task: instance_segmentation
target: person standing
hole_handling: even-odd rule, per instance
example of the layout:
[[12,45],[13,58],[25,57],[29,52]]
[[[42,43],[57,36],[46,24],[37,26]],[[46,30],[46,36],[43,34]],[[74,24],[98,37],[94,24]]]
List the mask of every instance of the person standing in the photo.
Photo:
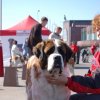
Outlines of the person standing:
[[62,40],[60,35],[62,31],[62,28],[61,27],[57,27],[55,31],[56,32],[51,33],[48,38],[49,39],[58,39]]
[[71,46],[71,48],[73,52],[73,56],[75,63],[76,61],[76,55],[78,51],[78,47],[75,42],[72,42],[70,48]]
[[28,42],[28,46],[30,49],[32,54],[32,50],[33,46],[34,46],[38,43],[42,41],[42,27],[45,27],[48,21],[48,18],[46,17],[42,17],[41,19],[41,23],[39,23],[32,27],[29,37]]
[[28,45],[28,37],[27,39],[26,37],[25,42],[22,46],[23,52],[23,56],[25,60],[28,59],[28,58],[30,54],[29,48]]
[[[19,49],[17,45],[17,41],[15,40],[14,39],[13,44],[11,50],[11,59],[14,65],[17,66],[18,64],[19,63],[20,63],[22,55],[22,54]],[[19,61],[19,59],[20,59],[20,60]]]

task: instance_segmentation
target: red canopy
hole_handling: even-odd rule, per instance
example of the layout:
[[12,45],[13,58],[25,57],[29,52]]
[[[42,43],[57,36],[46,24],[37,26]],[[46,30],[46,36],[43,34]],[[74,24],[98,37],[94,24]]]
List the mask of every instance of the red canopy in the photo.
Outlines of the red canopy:
[[[28,17],[16,25],[12,27],[7,29],[8,30],[31,30],[32,27],[38,23],[37,21],[30,16],[28,16]],[[50,30],[49,30],[46,28],[42,28],[42,34],[45,35],[49,35],[50,34]]]

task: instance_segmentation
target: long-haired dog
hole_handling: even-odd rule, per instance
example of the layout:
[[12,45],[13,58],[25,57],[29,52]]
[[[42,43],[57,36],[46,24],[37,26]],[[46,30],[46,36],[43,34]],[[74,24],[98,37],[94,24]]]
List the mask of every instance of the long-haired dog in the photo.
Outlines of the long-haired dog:
[[53,85],[47,82],[46,78],[45,77],[45,73],[49,73],[52,74],[53,77],[59,77],[59,75],[63,75],[67,77],[69,72],[67,69],[69,68],[66,66],[73,53],[69,47],[68,48],[67,44],[62,41],[58,40],[48,40],[37,44],[33,49],[33,51],[34,55],[28,60],[27,67],[27,71],[26,86],[27,90],[28,100],[68,100],[70,95],[70,91],[67,87],[58,85]]

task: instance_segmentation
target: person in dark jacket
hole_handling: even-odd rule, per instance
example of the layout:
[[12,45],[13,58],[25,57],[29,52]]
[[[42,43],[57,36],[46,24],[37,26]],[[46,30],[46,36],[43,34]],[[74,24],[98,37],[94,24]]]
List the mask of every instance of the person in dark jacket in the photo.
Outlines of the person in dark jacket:
[[84,48],[82,54],[82,60],[85,64],[86,63],[88,62],[88,58],[89,54],[88,53],[88,49],[86,48]]
[[31,50],[32,51],[33,46],[34,46],[38,43],[42,41],[42,27],[45,27],[48,21],[48,18],[44,17],[41,18],[41,23],[39,23],[32,27],[29,37],[28,42],[28,46]]

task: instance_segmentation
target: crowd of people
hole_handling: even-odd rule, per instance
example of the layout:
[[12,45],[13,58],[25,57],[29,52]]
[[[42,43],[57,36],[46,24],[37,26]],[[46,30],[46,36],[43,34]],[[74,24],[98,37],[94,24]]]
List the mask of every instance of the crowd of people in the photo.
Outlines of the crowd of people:
[[[60,85],[64,85],[68,87],[70,89],[78,93],[79,94],[75,94],[70,97],[70,100],[99,100],[100,98],[100,69],[98,73],[97,70],[93,73],[95,73],[95,77],[91,77],[77,76],[65,77],[61,76],[58,78],[57,79],[49,75],[46,76],[47,81],[51,84]],[[45,27],[48,22],[48,18],[44,17],[41,19],[41,23],[37,24],[36,25],[32,27],[29,37],[29,38],[26,39],[25,42],[22,47],[23,51],[23,53],[22,54],[18,48],[17,43],[16,39],[15,41],[14,39],[13,44],[11,50],[11,56],[13,57],[11,57],[14,63],[16,63],[16,59],[19,59],[17,58],[22,56],[25,58],[23,59],[28,59],[32,54],[32,47],[33,47],[37,44],[43,40],[42,37],[41,33],[42,29],[42,27]],[[77,47],[77,43],[73,41],[72,43],[71,41],[70,48],[72,49],[73,53],[74,62],[76,62],[76,64],[79,64],[80,54],[80,49],[78,45]],[[57,27],[55,31],[56,32],[51,33],[48,38],[49,39],[59,39],[63,41],[63,40],[60,34],[62,30],[62,28],[61,27]],[[94,43],[90,48],[91,55],[92,53],[94,56],[97,50],[96,46]],[[86,60],[85,57],[88,56],[88,52],[87,49],[84,49],[82,54],[82,58],[83,62]],[[97,28],[95,30],[100,32],[100,26],[99,28],[95,26],[93,26]],[[99,18],[99,26],[100,24],[100,15],[98,16]],[[95,19],[94,17],[93,23],[95,23]],[[100,63],[100,56],[99,58],[99,65]],[[100,65],[99,66],[100,68]]]

